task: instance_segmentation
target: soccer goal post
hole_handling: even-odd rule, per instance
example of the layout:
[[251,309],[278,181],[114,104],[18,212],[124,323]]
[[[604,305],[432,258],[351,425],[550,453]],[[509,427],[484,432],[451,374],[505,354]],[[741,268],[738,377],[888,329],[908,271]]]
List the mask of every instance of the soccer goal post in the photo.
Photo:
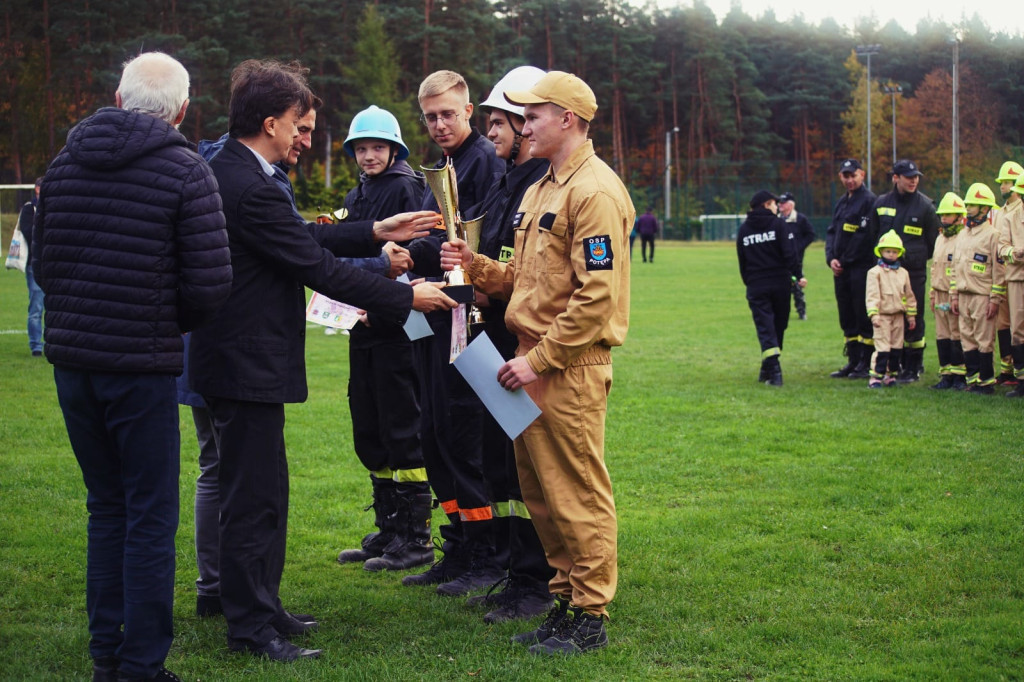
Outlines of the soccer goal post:
[[705,241],[728,240],[735,239],[739,227],[746,218],[746,214],[703,214],[698,217],[701,224],[701,239]]

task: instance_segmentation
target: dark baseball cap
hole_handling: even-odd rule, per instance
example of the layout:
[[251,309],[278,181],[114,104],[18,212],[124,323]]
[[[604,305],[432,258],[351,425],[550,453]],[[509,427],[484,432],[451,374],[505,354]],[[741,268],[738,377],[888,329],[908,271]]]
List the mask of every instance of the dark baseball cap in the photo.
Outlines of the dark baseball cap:
[[783,193],[779,196],[778,201],[780,204],[789,201],[795,201],[795,197],[792,193],[787,191]]
[[913,161],[906,159],[901,159],[894,164],[893,169],[893,174],[896,175],[907,177],[923,176],[924,175]]
[[767,202],[771,200],[778,201],[778,197],[769,191],[767,190],[760,190],[754,194],[750,201],[749,206],[753,209],[761,207]]
[[854,172],[857,170],[862,170],[862,166],[858,159],[852,158],[842,160],[839,167],[839,173]]

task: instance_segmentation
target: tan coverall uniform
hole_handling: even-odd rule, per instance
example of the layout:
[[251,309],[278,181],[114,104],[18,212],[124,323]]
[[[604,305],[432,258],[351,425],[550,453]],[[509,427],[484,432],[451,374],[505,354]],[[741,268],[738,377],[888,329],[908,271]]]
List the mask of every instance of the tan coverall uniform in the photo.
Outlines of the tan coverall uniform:
[[467,270],[475,286],[489,295],[510,300],[505,319],[508,329],[518,337],[517,357],[524,356],[539,378],[524,388],[543,412],[514,442],[522,494],[550,563],[557,572],[549,584],[552,594],[563,596],[592,615],[604,616],[617,586],[617,523],[610,479],[604,460],[606,400],[612,383],[611,347],[621,345],[627,332],[629,308],[628,236],[636,214],[626,188],[614,172],[596,156],[589,140],[570,155],[555,175],[551,170],[526,192],[515,220],[515,256],[504,264],[477,254]]
[[[1014,364],[1012,358],[1012,322],[1008,295],[1000,304],[996,320],[996,327],[1000,356],[1000,373],[1005,375],[1014,374]],[[1024,202],[1017,200],[1012,203],[1008,201],[1004,206],[993,211],[992,224],[997,234],[1001,236],[1005,224],[1020,221],[1024,213]],[[1013,192],[1014,196],[1021,196]]]
[[[933,252],[930,277],[931,291],[931,302],[934,314],[936,343],[940,350],[940,356],[943,355],[944,342],[960,342],[959,319],[951,312],[950,280],[953,274],[953,252],[959,232],[951,237],[941,233],[937,238]],[[963,374],[963,366],[953,362],[952,353],[949,353],[950,357],[939,357],[947,362],[940,367],[940,374]]]
[[[1014,373],[1019,378],[1024,377],[1024,211],[1019,210],[1009,219],[1003,218],[998,221],[999,243],[999,255],[1004,262],[1008,304],[1010,315],[1010,327],[1014,352]],[[1015,202],[1020,206],[1022,202]]]
[[[911,286],[909,273],[904,267],[890,268],[877,265],[868,271],[866,282],[866,303],[867,313],[874,326],[874,350],[871,362],[871,376],[879,379],[881,375],[877,362],[880,354],[887,354],[894,348],[899,349],[903,347],[905,317],[917,316],[917,302]],[[895,370],[895,365],[890,364],[890,371]]]
[[[980,225],[963,229],[957,238],[954,253],[954,274],[951,283],[951,298],[958,304],[961,341],[964,350],[968,384],[990,385],[995,382],[992,372],[991,355],[993,350],[997,319],[987,319],[987,309],[990,302],[998,304],[1006,297],[1005,269],[998,255],[998,235],[993,227],[986,221]],[[976,353],[981,353],[980,359],[975,358]]]

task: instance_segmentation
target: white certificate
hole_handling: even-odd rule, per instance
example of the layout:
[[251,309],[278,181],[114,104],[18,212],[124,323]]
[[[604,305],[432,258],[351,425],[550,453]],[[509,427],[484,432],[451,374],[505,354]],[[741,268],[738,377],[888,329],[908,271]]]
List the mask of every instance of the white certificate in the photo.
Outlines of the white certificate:
[[522,388],[509,392],[498,383],[497,376],[499,369],[506,363],[485,332],[481,332],[454,361],[454,365],[474,390],[490,413],[510,438],[514,439],[531,423],[540,415],[541,411]]
[[358,322],[360,315],[359,309],[347,304],[333,300],[314,291],[307,306],[305,320],[331,328],[349,330]]

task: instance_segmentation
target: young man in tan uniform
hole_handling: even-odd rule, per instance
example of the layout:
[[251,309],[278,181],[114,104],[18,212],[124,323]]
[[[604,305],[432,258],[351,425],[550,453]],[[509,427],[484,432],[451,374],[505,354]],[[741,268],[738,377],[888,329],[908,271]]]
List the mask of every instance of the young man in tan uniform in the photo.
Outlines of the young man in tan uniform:
[[617,524],[609,474],[603,461],[606,403],[612,380],[611,347],[621,345],[628,327],[629,283],[628,237],[636,212],[621,180],[594,153],[587,129],[598,108],[592,89],[573,74],[552,70],[528,92],[506,92],[508,101],[525,106],[524,134],[530,141],[532,156],[550,160],[551,170],[526,192],[515,220],[515,257],[507,264],[474,254],[460,240],[445,245],[441,263],[448,268],[462,262],[477,288],[492,296],[510,299],[505,321],[520,343],[515,356],[499,370],[498,380],[508,391],[523,387],[543,412],[514,442],[522,494],[555,575],[548,585],[557,602],[540,628],[514,637],[512,641],[531,645],[531,654],[582,653],[608,644],[603,623],[617,584]]

